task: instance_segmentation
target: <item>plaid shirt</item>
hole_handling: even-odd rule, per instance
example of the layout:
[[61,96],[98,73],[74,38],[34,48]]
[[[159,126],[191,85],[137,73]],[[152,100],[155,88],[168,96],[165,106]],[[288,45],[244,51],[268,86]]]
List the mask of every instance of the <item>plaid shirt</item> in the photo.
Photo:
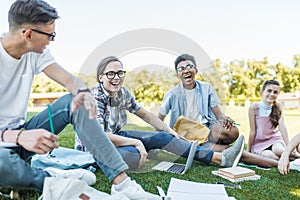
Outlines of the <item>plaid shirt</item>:
[[135,99],[131,94],[125,87],[121,87],[121,88],[117,93],[117,97],[111,98],[109,94],[105,91],[101,83],[100,83],[91,90],[97,102],[98,111],[97,116],[98,122],[102,125],[104,125],[104,132],[110,132],[114,133],[119,131],[127,122],[127,115],[126,111],[127,109],[130,113],[134,113],[140,109],[140,106]]

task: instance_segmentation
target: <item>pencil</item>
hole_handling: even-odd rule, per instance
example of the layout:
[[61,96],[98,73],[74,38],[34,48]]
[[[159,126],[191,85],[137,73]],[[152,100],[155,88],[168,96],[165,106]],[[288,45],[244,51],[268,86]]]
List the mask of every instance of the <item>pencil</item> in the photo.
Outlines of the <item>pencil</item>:
[[232,123],[237,126],[241,126],[241,124],[234,122]]
[[[230,123],[236,126],[240,126],[242,125],[233,121]],[[218,120],[223,123],[226,121],[224,120]]]
[[[47,108],[48,112],[48,115],[50,126],[51,131],[54,135],[54,127],[52,118],[52,114],[51,110],[50,105],[47,106],[48,110]],[[52,150],[48,152],[48,157],[52,157],[51,152],[52,154]]]
[[54,133],[54,127],[52,118],[52,114],[51,109],[49,104],[48,106],[48,117],[49,119],[51,132]]

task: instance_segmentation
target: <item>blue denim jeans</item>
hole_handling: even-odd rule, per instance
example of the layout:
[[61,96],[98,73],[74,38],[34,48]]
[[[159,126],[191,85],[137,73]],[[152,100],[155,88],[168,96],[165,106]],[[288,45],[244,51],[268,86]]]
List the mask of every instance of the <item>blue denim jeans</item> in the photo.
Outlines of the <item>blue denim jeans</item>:
[[[60,98],[51,105],[52,116],[55,134],[60,133],[68,124],[72,124],[77,134],[89,152],[93,155],[96,162],[110,181],[111,181],[124,170],[128,169],[128,167],[114,146],[108,138],[96,119],[90,120],[87,112],[82,105],[75,113],[71,112],[70,107],[73,96],[69,94]],[[30,161],[31,156],[35,154],[28,151],[21,147],[15,148],[0,148],[0,186],[25,187],[32,187],[38,190],[42,190],[45,176],[46,177],[50,175],[45,171],[31,167],[25,162]],[[41,128],[50,131],[50,126],[47,108],[33,117],[22,126],[17,129],[24,128],[27,130]]]
[[[184,140],[175,138],[174,136],[169,133],[165,132],[144,132],[132,130],[127,130],[123,131],[119,131],[114,134],[130,138],[134,138],[140,140],[144,145],[148,153],[151,149],[162,149],[180,156],[187,158],[191,147],[191,143]],[[122,147],[118,147],[118,151],[122,156],[125,161],[128,165],[130,169],[134,169],[138,167],[139,159],[140,161],[140,156],[139,152],[135,147],[131,146],[124,146]],[[212,156],[214,152],[208,148],[203,148],[202,146],[198,146],[196,152],[194,159],[195,160],[208,164],[211,160]]]

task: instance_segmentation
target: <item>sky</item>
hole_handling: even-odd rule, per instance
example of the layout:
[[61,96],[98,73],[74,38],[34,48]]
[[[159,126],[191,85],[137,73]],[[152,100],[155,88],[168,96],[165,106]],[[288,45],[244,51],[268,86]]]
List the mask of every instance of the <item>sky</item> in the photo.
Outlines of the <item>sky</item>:
[[[150,28],[168,30],[184,36],[198,44],[207,54],[212,59],[219,58],[226,63],[235,59],[253,59],[260,60],[267,56],[271,64],[281,63],[288,66],[292,66],[293,55],[300,54],[300,1],[296,0],[225,0],[184,0],[111,0],[107,1],[101,0],[46,0],[49,4],[56,8],[61,18],[56,21],[56,30],[57,36],[54,41],[48,46],[58,63],[71,72],[78,72],[88,57],[95,49],[116,36],[135,30]],[[125,69],[150,64],[158,64],[172,67],[176,56],[172,51],[158,50],[154,47],[142,47],[124,52]],[[10,5],[15,1],[9,0],[0,0],[0,33],[8,31],[7,15]],[[122,46],[132,42],[136,39],[131,38],[131,40],[122,42]],[[182,46],[182,42],[178,41],[178,47]],[[136,37],[145,37],[141,35]],[[168,40],[167,36],[164,40]]]

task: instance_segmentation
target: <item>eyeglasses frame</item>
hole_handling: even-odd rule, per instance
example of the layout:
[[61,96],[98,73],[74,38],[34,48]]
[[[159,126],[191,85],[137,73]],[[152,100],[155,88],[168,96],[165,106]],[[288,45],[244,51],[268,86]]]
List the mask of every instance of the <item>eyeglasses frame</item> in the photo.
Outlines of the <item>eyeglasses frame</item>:
[[[56,32],[50,33],[52,34],[48,33],[35,29],[30,29],[30,30],[35,32],[41,34],[48,36],[48,38],[50,41],[54,41],[56,34]],[[26,30],[24,30],[21,32],[25,33]]]
[[[105,74],[107,78],[111,80],[115,78],[116,76],[116,75],[120,78],[124,78],[126,74],[126,71],[122,70],[120,70],[116,72],[114,71],[109,71],[105,73],[103,73],[104,76]],[[114,76],[111,78],[108,77],[108,73],[114,73]],[[119,72],[123,72],[124,74],[124,76],[120,77],[119,74]]]
[[[190,71],[192,69],[196,69],[196,68],[193,64],[189,64],[185,66],[186,67],[181,66],[177,68],[176,67],[177,72],[182,72],[186,70]],[[178,69],[180,68],[184,68],[182,70]]]

